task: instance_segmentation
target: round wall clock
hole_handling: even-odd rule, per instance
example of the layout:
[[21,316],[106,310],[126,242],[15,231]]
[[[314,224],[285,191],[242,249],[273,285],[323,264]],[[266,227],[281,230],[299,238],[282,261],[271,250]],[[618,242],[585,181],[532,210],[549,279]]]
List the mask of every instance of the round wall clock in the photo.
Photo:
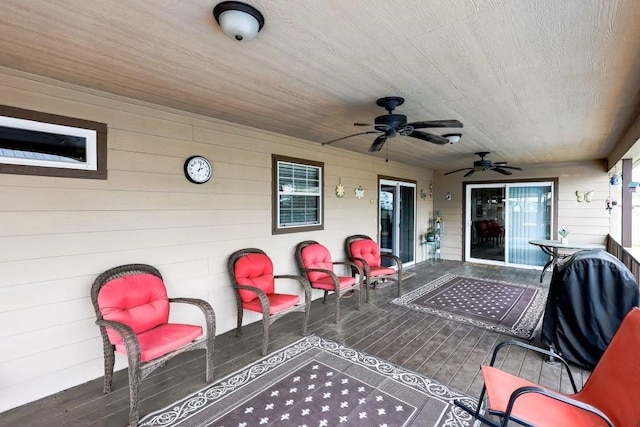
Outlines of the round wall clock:
[[212,168],[210,162],[205,158],[201,156],[191,156],[185,161],[184,168],[184,172],[186,177],[190,182],[198,184],[202,184],[206,182],[211,178],[212,174]]

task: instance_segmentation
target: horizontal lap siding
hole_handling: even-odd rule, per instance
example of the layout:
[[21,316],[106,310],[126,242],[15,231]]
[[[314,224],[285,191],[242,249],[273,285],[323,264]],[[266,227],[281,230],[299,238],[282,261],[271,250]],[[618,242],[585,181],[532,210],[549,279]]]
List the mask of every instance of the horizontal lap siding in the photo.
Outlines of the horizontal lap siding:
[[[11,72],[0,75],[2,103],[17,107],[107,123],[108,127],[108,180],[92,180],[0,174],[0,412],[97,377],[102,373],[101,344],[89,296],[92,280],[101,272],[116,265],[135,262],[154,264],[164,275],[170,295],[206,298],[213,306],[218,318],[218,334],[235,328],[235,301],[226,268],[228,254],[243,247],[260,247],[272,257],[278,274],[298,273],[293,256],[296,243],[311,238],[327,245],[336,259],[344,259],[343,241],[349,234],[377,235],[377,178],[378,174],[418,181],[418,188],[427,188],[432,172],[320,145],[108,95],[91,92]],[[271,235],[271,153],[325,162],[325,230],[276,236]],[[213,179],[204,185],[189,184],[182,171],[184,160],[193,154],[205,155],[213,164]],[[174,320],[202,322],[198,313],[185,307],[171,306]],[[418,230],[426,228],[432,201],[417,201]],[[335,198],[334,189],[340,181],[348,191],[343,199]],[[353,190],[361,185],[365,192],[365,198],[356,200]],[[298,292],[295,283],[281,283],[283,291]],[[248,314],[245,322],[259,321],[259,316]],[[126,367],[124,358],[117,357],[117,368]]]

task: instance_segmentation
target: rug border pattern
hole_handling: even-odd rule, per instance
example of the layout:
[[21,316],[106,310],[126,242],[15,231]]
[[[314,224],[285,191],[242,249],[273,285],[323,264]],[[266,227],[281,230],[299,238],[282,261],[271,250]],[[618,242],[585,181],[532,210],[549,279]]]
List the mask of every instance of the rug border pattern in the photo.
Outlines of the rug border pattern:
[[443,401],[449,405],[442,427],[469,426],[474,424],[473,418],[453,404],[454,400],[460,400],[471,407],[475,407],[476,400],[422,375],[387,361],[322,337],[311,335],[299,340],[219,380],[215,383],[176,402],[162,409],[150,413],[142,418],[138,425],[144,427],[176,426],[212,403],[220,399],[246,384],[255,380],[263,374],[304,353],[313,347],[326,351],[364,367],[433,398]]
[[[407,307],[411,309],[429,314],[436,315],[443,318],[473,325],[481,328],[530,340],[533,336],[536,327],[544,311],[546,304],[548,290],[535,286],[520,284],[488,278],[476,277],[450,273],[446,274],[430,282],[391,301],[394,304]],[[508,285],[531,289],[536,291],[527,310],[526,310],[513,328],[509,328],[501,325],[489,323],[448,312],[411,303],[416,299],[430,292],[457,277],[468,279],[489,281]]]

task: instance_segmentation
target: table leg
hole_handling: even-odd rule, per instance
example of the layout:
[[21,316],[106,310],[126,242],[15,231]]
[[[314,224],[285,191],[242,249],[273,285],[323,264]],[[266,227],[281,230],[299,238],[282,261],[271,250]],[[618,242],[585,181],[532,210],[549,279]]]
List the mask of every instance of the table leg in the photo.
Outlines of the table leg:
[[551,249],[551,248],[544,246],[540,246],[540,247],[543,252],[551,257],[549,261],[547,262],[543,268],[540,278],[540,283],[542,283],[544,275],[549,267],[553,265],[554,267],[555,265],[558,257],[558,253],[556,248]]

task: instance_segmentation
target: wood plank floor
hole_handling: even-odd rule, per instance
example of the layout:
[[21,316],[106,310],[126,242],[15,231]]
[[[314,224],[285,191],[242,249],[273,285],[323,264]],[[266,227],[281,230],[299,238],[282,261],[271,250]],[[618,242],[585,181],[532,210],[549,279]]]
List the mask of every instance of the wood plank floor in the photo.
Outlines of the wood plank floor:
[[[344,299],[341,303],[341,323],[333,323],[332,295],[325,305],[319,299],[312,304],[309,332],[344,344],[419,372],[446,385],[474,397],[478,396],[483,383],[478,370],[481,363],[487,363],[494,345],[510,337],[468,325],[417,312],[389,303],[395,297],[396,287],[392,286],[370,291],[370,304],[364,304],[361,311],[356,310],[356,298]],[[73,388],[0,414],[0,427],[17,426],[126,426],[128,419],[128,384],[125,370],[115,373],[113,392],[107,395],[102,394],[102,377]],[[141,383],[140,415],[165,407],[180,398],[207,386],[204,380],[204,352],[198,351],[178,356]],[[404,292],[412,290],[448,272],[504,281],[548,287],[550,276],[548,272],[543,283],[539,283],[539,271],[445,261],[439,261],[434,264],[425,261],[407,270],[418,273],[404,282]],[[261,325],[257,323],[243,327],[243,337],[237,338],[233,331],[217,336],[215,358],[216,362],[215,379],[219,379],[260,358]],[[514,349],[505,353],[498,364],[505,369],[529,379],[554,388],[569,391],[569,381],[558,365],[548,363],[533,352]],[[301,314],[295,313],[282,318],[272,325],[270,351],[287,345],[300,338]],[[573,372],[577,382],[582,385],[589,373],[574,367]],[[539,330],[531,343],[539,345]]]

